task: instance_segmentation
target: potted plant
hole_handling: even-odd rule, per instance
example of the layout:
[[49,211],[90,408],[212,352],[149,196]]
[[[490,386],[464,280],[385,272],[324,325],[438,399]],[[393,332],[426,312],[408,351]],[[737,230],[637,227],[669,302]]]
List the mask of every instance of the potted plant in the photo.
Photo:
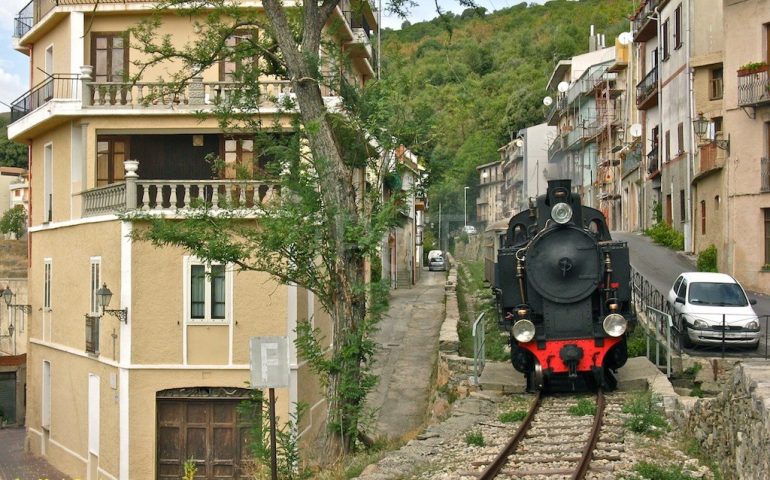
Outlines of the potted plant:
[[768,64],[764,60],[759,62],[750,62],[743,65],[737,70],[738,76],[746,76],[760,72],[764,72],[768,70]]

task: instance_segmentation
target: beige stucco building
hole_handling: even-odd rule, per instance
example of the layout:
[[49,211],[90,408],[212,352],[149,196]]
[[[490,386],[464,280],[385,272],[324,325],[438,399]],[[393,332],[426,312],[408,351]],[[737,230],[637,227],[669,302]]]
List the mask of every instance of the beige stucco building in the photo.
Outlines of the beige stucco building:
[[[194,115],[240,85],[228,79],[229,61],[204,71],[176,95],[147,96],[157,89],[156,79],[173,70],[173,65],[148,69],[139,83],[126,82],[142,54],[130,46],[127,29],[149,15],[157,3],[135,0],[121,3],[72,0],[65,4],[36,0],[17,16],[15,48],[29,57],[32,89],[13,103],[9,137],[29,146],[31,199],[29,278],[29,325],[27,416],[28,446],[69,476],[92,479],[180,478],[182,462],[194,456],[200,478],[236,478],[242,474],[246,453],[245,430],[234,409],[247,393],[250,337],[288,336],[286,388],[276,389],[278,416],[285,421],[301,402],[309,407],[298,429],[301,441],[310,440],[323,424],[326,408],[314,375],[298,356],[292,340],[298,320],[309,319],[330,339],[330,321],[310,292],[293,285],[281,285],[263,273],[239,272],[231,265],[207,265],[177,248],[157,248],[130,238],[143,225],[120,220],[116,213],[140,209],[152,215],[173,216],[199,198],[214,204],[226,197],[253,206],[272,200],[278,193],[269,181],[235,180],[232,165],[214,174],[206,159],[210,153],[242,166],[260,156],[250,137],[225,135],[213,118],[202,120]],[[377,22],[367,1],[354,14],[348,1],[334,11],[334,38],[352,54],[352,70],[345,75],[358,85],[375,76],[375,57],[369,38]],[[277,108],[274,99],[291,94],[289,81],[276,77],[260,79],[263,95],[259,110],[263,123],[289,128],[290,115]],[[179,44],[195,38],[190,18],[169,14],[163,16],[163,31]],[[98,307],[97,291],[104,284],[115,294],[106,314]],[[324,93],[333,105],[336,95],[331,89]]]
[[[738,278],[746,288],[762,292],[770,292],[770,197],[770,79],[766,66],[770,58],[770,4],[765,0],[749,0],[743,1],[723,0],[724,16],[724,132],[721,139],[729,140],[729,157],[723,173],[727,199],[725,225],[729,236],[720,259],[720,268]],[[760,64],[756,69],[746,71],[741,68],[750,63]]]

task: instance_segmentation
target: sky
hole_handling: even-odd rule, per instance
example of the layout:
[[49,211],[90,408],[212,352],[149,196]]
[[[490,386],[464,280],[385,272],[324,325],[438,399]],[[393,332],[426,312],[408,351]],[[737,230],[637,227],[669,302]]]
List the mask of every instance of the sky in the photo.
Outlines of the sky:
[[[9,111],[7,105],[30,89],[28,58],[25,54],[15,51],[12,47],[12,38],[14,23],[14,19],[20,10],[27,4],[30,0],[0,0],[0,103],[0,111]],[[413,23],[434,18],[436,14],[434,0],[416,0],[417,6],[413,8],[407,19]],[[520,3],[524,0],[478,0],[480,5],[490,11],[515,5]],[[384,28],[399,28],[404,19],[394,16],[388,16],[383,13],[382,23]],[[459,13],[464,9],[454,0],[438,0],[442,9]],[[546,0],[535,0],[540,4]],[[55,72],[59,73],[73,73],[71,72]],[[382,0],[383,4],[388,0]]]

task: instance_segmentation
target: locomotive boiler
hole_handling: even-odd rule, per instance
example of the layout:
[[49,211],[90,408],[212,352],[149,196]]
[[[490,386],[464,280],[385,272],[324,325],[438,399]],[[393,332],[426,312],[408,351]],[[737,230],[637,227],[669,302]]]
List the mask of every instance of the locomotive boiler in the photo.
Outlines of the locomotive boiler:
[[572,192],[570,180],[550,180],[546,194],[530,200],[529,208],[512,217],[497,254],[493,287],[497,300],[500,326],[510,333],[511,361],[516,370],[526,375],[528,390],[547,389],[575,389],[581,386],[594,386],[613,389],[616,383],[612,373],[627,361],[626,336],[636,319],[631,302],[629,251],[625,242],[612,240],[603,214],[598,210],[581,205],[580,195]]

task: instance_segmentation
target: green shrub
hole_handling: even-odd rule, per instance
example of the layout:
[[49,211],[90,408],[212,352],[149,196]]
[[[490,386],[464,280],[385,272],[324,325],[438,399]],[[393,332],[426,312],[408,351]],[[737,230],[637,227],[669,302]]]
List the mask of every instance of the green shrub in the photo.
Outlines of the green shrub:
[[646,356],[647,348],[647,344],[645,332],[643,328],[637,326],[627,338],[627,342],[628,356],[629,358]]
[[657,404],[656,398],[650,392],[646,392],[632,398],[623,407],[623,412],[630,414],[630,418],[625,422],[625,426],[635,433],[645,434],[654,437],[658,437],[669,430],[669,425],[661,409]]
[[659,222],[654,225],[643,232],[657,243],[668,247],[675,250],[684,250],[684,236],[682,233],[675,230],[663,222]]
[[523,410],[515,410],[511,411],[505,412],[498,416],[498,420],[503,423],[511,423],[521,421],[527,416],[527,412]]
[[717,250],[714,245],[710,245],[710,246],[703,250],[698,254],[697,265],[697,270],[703,272],[718,272],[717,263]]
[[465,441],[467,445],[472,446],[477,446],[481,447],[485,446],[485,441],[483,435],[480,431],[474,430],[466,433],[465,437]]

